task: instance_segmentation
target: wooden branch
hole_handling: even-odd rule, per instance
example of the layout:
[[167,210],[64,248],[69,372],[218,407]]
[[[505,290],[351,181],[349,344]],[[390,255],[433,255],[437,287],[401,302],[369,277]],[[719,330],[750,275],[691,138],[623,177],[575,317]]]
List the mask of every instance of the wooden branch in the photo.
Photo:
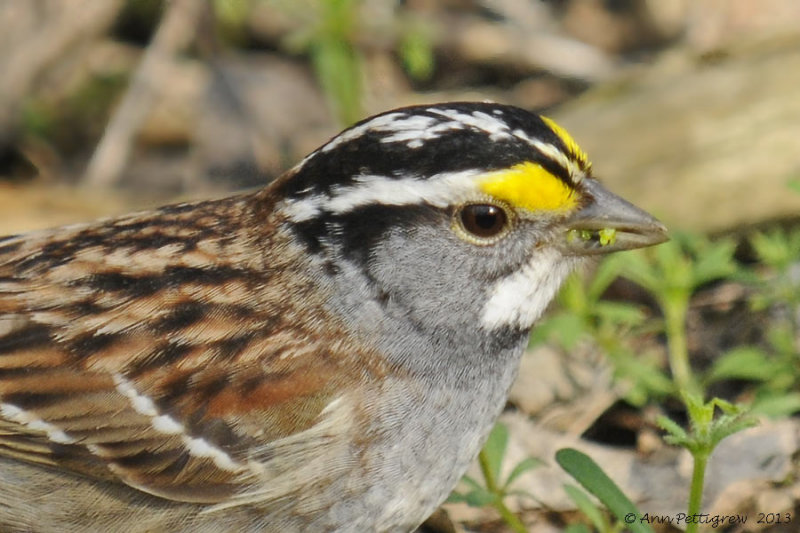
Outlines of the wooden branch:
[[82,185],[92,187],[109,187],[118,182],[119,177],[129,158],[136,134],[158,94],[161,85],[169,82],[166,75],[169,70],[169,65],[176,55],[189,44],[195,35],[199,17],[207,3],[203,0],[173,0],[168,3],[162,20],[122,101],[110,122],[90,161],[86,172],[82,180]]

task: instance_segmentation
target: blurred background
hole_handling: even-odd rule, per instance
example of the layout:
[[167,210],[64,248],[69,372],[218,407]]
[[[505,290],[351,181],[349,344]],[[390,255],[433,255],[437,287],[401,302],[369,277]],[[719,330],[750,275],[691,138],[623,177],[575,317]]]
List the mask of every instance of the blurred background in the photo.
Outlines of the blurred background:
[[686,228],[716,231],[788,217],[800,211],[799,196],[786,194],[786,184],[800,175],[800,152],[796,148],[800,110],[800,3],[790,0],[310,0],[2,0],[0,12],[0,208],[32,211],[40,200],[46,204],[36,216],[1,221],[5,232],[62,222],[59,202],[72,211],[70,188],[109,196],[85,214],[124,210],[128,203],[143,204],[261,185],[274,178],[344,126],[373,113],[410,103],[489,98],[549,114],[563,123],[593,159],[596,172],[614,188],[667,220]]
[[[700,273],[687,284],[686,345],[705,391],[760,407],[768,419],[712,473],[704,500],[711,509],[750,512],[750,524],[725,531],[797,531],[800,363],[798,353],[800,229],[800,1],[779,0],[0,0],[0,232],[6,234],[80,221],[179,200],[218,196],[268,183],[344,127],[368,115],[403,105],[458,100],[495,100],[549,115],[571,132],[591,158],[597,176],[617,192],[663,219],[679,236],[671,257],[642,256],[659,280],[701,264]],[[618,267],[601,286],[572,288],[551,314],[550,331],[570,331],[569,339],[537,336],[503,423],[512,429],[507,451],[510,465],[532,455],[552,464],[552,451],[563,444],[590,447],[636,501],[665,513],[685,507],[686,457],[662,442],[652,412],[685,416],[676,396],[668,327],[658,286]],[[511,498],[531,531],[600,530],[562,491],[563,478],[541,467],[519,478],[528,497]],[[460,499],[433,529],[505,531],[494,509]],[[616,357],[602,335],[634,337],[626,353],[648,353],[647,363]],[[600,297],[637,304],[604,316],[586,307]],[[791,513],[793,524],[756,523],[758,511]]]

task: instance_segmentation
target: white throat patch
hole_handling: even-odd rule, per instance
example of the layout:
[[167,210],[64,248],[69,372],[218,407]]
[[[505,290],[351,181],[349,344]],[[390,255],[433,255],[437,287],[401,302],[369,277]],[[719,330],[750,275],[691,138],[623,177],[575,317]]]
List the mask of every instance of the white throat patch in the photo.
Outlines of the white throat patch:
[[485,330],[494,330],[505,326],[523,329],[530,328],[541,315],[555,295],[563,282],[577,264],[575,259],[563,256],[558,250],[544,248],[536,253],[524,267],[500,280],[488,291],[488,299],[483,308],[481,324]]

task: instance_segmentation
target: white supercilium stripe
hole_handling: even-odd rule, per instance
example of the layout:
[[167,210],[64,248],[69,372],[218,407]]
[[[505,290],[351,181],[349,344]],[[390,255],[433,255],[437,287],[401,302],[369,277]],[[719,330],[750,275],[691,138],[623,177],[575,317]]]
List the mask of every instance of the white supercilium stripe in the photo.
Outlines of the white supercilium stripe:
[[379,204],[395,206],[415,204],[426,204],[438,207],[445,207],[473,198],[478,191],[478,183],[475,178],[481,174],[477,170],[441,174],[427,179],[407,178],[394,178],[383,176],[359,176],[355,179],[356,185],[335,188],[332,197],[317,195],[297,200],[289,200],[283,209],[293,222],[303,222],[314,218],[324,212],[335,214],[342,214],[366,205]]
[[162,433],[180,435],[184,445],[192,456],[212,459],[215,465],[224,470],[232,472],[242,472],[246,467],[236,461],[227,453],[204,439],[191,436],[187,434],[183,425],[169,415],[159,413],[158,409],[150,398],[138,392],[132,383],[119,374],[114,374],[113,378],[118,391],[129,399],[134,410],[138,413],[151,418],[151,424],[153,428]]
[[450,173],[445,173],[426,179],[405,178],[405,179],[390,178],[383,176],[360,176],[355,179],[356,185],[334,190],[333,195],[325,204],[324,209],[334,214],[342,214],[363,206],[373,204],[393,205],[428,204],[437,207],[444,207],[472,198],[479,189],[475,177],[481,174],[473,170]]

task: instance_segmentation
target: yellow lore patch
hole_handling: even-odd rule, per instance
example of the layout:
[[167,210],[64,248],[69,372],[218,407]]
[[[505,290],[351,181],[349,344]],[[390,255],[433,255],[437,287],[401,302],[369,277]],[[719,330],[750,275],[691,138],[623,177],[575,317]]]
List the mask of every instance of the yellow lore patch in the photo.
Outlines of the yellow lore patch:
[[513,166],[507,169],[488,173],[481,178],[479,184],[480,190],[493,197],[506,202],[513,207],[534,211],[544,210],[565,211],[575,208],[577,201],[574,190],[539,164],[528,162],[524,162]]
[[541,116],[541,118],[561,140],[569,152],[581,163],[585,166],[589,166],[589,162],[587,156],[578,145],[576,141],[572,137],[566,130],[549,118]]

